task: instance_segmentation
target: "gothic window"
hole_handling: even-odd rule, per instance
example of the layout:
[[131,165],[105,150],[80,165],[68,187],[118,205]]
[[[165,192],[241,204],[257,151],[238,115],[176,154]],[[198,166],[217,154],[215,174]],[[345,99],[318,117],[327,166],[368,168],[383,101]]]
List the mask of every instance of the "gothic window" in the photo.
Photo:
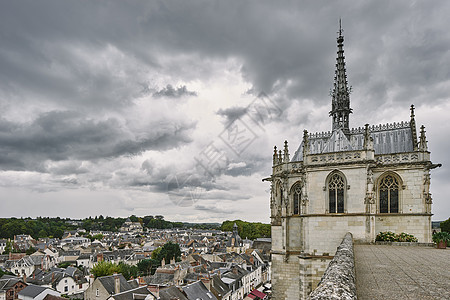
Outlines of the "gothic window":
[[379,189],[379,193],[380,213],[398,213],[399,209],[399,183],[396,177],[389,174],[383,178],[380,182]]
[[299,183],[298,183],[294,185],[292,189],[293,207],[293,214],[296,215],[300,214],[301,196],[301,187]]
[[283,191],[281,187],[280,188],[280,202],[281,206],[283,203]]
[[346,185],[344,179],[342,175],[338,173],[334,173],[330,178],[328,184],[328,191],[329,209],[329,213],[344,213],[344,189]]

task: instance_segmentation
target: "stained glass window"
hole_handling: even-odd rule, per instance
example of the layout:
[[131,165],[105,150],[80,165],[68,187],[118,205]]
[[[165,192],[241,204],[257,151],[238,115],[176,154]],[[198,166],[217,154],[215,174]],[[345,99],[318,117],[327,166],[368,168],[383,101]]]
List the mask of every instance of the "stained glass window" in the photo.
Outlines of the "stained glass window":
[[296,184],[293,189],[293,214],[300,214],[300,210],[301,192],[301,188],[300,184]]
[[334,174],[333,174],[329,181],[328,185],[329,201],[329,212],[332,213],[344,213],[344,192],[345,182],[343,178],[340,174],[336,173]]
[[380,213],[398,213],[399,209],[399,185],[398,181],[395,177],[391,175],[387,175],[381,180],[379,188],[379,193]]

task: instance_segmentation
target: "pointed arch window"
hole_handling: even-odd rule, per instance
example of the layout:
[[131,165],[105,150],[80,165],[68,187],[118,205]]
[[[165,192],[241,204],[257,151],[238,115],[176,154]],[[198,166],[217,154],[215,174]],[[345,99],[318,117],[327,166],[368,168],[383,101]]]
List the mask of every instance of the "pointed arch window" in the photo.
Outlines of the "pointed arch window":
[[301,186],[299,183],[297,183],[293,186],[292,190],[293,206],[293,214],[296,215],[300,214],[301,196],[302,193]]
[[399,213],[399,182],[397,178],[390,174],[381,179],[379,187],[379,205],[380,213]]
[[329,212],[330,213],[344,213],[344,189],[346,185],[344,179],[342,175],[338,173],[334,173],[329,180],[328,185]]

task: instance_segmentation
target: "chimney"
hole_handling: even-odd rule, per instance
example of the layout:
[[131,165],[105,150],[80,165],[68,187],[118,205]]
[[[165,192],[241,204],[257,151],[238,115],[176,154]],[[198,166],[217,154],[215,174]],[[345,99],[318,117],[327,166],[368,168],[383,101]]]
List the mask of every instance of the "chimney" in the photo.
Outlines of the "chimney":
[[25,273],[23,276],[23,282],[26,283],[27,283],[27,277]]
[[140,276],[136,279],[138,279],[138,282],[139,286],[145,286],[146,284],[146,283],[143,277]]
[[170,260],[170,264],[175,264],[175,257],[172,257],[174,258]]
[[118,273],[114,274],[114,280],[115,294],[121,293],[120,292],[120,277],[116,274]]
[[165,258],[163,258],[161,262],[161,266],[164,267],[165,265]]

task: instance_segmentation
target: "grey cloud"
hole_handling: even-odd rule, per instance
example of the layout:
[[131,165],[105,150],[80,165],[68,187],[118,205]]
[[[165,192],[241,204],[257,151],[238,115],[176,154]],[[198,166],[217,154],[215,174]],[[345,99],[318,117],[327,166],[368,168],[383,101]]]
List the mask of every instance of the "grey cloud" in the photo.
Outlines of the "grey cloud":
[[185,85],[174,88],[172,85],[168,84],[168,85],[159,91],[153,93],[153,97],[158,98],[164,97],[173,98],[179,98],[185,96],[197,96],[197,93],[193,91],[189,91]]
[[220,205],[207,205],[209,206],[201,205],[195,205],[195,209],[198,210],[205,211],[216,214],[224,214],[222,215],[228,214],[232,214],[236,212],[236,209],[228,208],[221,207]]
[[[449,71],[443,62],[448,61],[449,34],[441,24],[449,11],[448,2],[439,2],[435,4],[384,1],[355,3],[351,1],[324,4],[320,2],[281,3],[261,2],[256,5],[239,1],[228,3],[194,1],[187,3],[183,1],[167,2],[159,1],[130,6],[113,0],[106,5],[98,3],[76,3],[63,4],[53,1],[36,3],[30,2],[26,10],[19,4],[9,3],[3,8],[0,20],[6,40],[2,41],[1,64],[3,89],[44,94],[57,101],[65,101],[72,105],[80,103],[108,108],[129,104],[145,75],[141,70],[168,71],[169,67],[165,65],[162,56],[185,56],[183,63],[177,69],[170,69],[171,75],[182,79],[186,74],[207,80],[207,74],[189,72],[195,65],[208,64],[207,59],[224,59],[235,57],[242,61],[242,77],[251,84],[254,91],[265,91],[270,94],[279,93],[280,106],[284,109],[293,99],[306,98],[322,104],[329,101],[328,91],[332,84],[336,50],[335,35],[338,19],[342,15],[346,39],[345,46],[350,83],[359,91],[371,90],[371,94],[361,97],[368,111],[388,99],[376,97],[383,85],[386,89],[399,88],[397,102],[409,101],[412,96],[421,101],[420,88],[425,85],[438,84],[447,80]],[[86,57],[108,47],[119,50],[118,57],[126,58],[118,70],[101,65],[97,69],[88,67],[76,56],[77,50],[86,52]],[[168,86],[154,94],[177,97],[183,94],[195,95],[184,87],[175,88]],[[73,45],[74,53],[57,46],[63,43]],[[58,11],[70,11],[73,17],[61,18]],[[126,68],[128,60],[136,61],[136,66]],[[8,35],[7,28],[14,28],[16,35]],[[112,66],[119,63],[114,56]]]
[[227,121],[227,123],[231,122],[243,116],[247,113],[247,108],[245,107],[240,107],[234,106],[236,107],[232,107],[224,109],[219,109],[217,112],[218,115],[226,117]]
[[60,161],[73,159],[78,160],[95,160],[105,158],[113,158],[128,155],[136,155],[146,150],[164,150],[176,147],[191,142],[190,133],[196,124],[182,121],[178,124],[164,123],[160,122],[147,129],[144,134],[138,136],[117,119],[113,118],[99,121],[86,118],[79,113],[68,111],[53,111],[41,115],[31,123],[17,123],[3,120],[0,124],[0,169],[5,170],[35,170],[42,171],[42,165],[46,160],[53,161]]

